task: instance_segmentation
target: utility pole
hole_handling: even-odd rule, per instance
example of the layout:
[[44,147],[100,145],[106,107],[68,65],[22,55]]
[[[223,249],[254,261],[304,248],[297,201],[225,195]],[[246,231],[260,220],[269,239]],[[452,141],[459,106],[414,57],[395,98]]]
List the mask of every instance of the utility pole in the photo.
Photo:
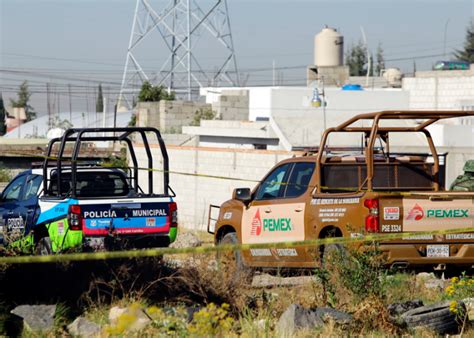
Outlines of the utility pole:
[[368,87],[369,83],[369,79],[371,67],[371,58],[365,33],[364,29],[361,25],[360,27],[364,43],[366,48],[368,64],[367,70],[366,81],[366,87]]
[[72,85],[68,84],[68,88],[69,102],[69,121],[72,125],[73,124],[72,119],[72,107],[71,90],[71,86]]
[[446,45],[447,37],[447,33],[448,25],[450,20],[449,17],[446,21],[444,29],[444,35],[443,52],[443,56],[446,60]]

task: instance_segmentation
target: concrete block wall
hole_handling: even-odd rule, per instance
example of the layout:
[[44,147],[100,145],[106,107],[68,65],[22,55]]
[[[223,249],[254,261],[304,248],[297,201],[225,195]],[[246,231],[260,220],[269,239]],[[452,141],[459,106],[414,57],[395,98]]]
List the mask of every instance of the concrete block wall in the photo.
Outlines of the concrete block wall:
[[159,104],[156,102],[139,102],[135,109],[135,113],[137,117],[136,126],[143,127],[150,126],[159,128]]
[[444,76],[444,72],[433,72],[431,77],[426,76],[411,78],[403,78],[403,89],[410,92],[410,109],[437,109],[441,110],[446,109],[472,109],[474,106],[474,74],[463,76]]
[[211,109],[211,105],[206,103],[190,101],[160,101],[160,126],[162,130],[170,131],[173,130],[176,132],[181,132],[181,127],[190,124],[193,120],[196,112],[200,109]]
[[[240,187],[246,187],[253,188],[275,164],[284,159],[293,156],[293,152],[213,148],[168,146],[168,152],[170,164],[170,186],[175,192],[179,210],[179,224],[184,227],[204,230],[207,225],[208,209],[210,204],[219,205],[231,198],[233,189]],[[154,190],[159,192],[162,187],[161,173],[155,173],[154,184]],[[147,171],[140,171],[140,179],[142,188],[146,191]],[[137,155],[141,160],[141,164],[145,163],[146,157],[143,147],[138,147]],[[158,160],[153,164],[158,168],[162,168],[162,161]],[[205,177],[207,175],[223,177],[223,178]],[[231,180],[226,178],[239,178],[243,180]]]
[[181,127],[190,124],[193,120],[196,112],[200,109],[211,109],[211,105],[206,103],[190,101],[170,101],[162,100],[158,102],[139,102],[135,108],[135,112],[137,115],[137,126],[144,127],[154,127],[160,129],[164,133],[168,132],[175,133],[181,133]]
[[217,101],[212,103],[212,109],[217,113],[217,117],[223,120],[236,120],[241,121],[248,120],[249,116],[249,90],[239,90],[235,91],[223,90],[221,95],[218,97]]

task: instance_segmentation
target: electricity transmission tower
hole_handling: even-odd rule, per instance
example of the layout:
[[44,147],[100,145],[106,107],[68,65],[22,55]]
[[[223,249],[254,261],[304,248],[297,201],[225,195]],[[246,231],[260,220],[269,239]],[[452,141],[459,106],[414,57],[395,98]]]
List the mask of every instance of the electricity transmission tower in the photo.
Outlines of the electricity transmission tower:
[[[132,99],[138,92],[145,79],[155,85],[161,85],[183,97],[189,100],[198,94],[199,88],[203,86],[218,86],[224,84],[234,86],[239,85],[239,79],[226,0],[201,1],[197,0],[168,0],[168,4],[158,12],[155,7],[158,1],[152,0],[137,0],[122,81],[118,105],[131,107]],[[156,3],[154,8],[151,3]]]

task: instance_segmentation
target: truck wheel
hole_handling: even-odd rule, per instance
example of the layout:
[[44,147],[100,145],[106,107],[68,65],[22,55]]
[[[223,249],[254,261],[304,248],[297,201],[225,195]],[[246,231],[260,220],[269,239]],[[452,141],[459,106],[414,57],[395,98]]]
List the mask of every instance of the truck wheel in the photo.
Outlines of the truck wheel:
[[[224,278],[232,282],[238,282],[239,280],[243,280],[247,282],[251,281],[252,275],[252,269],[246,266],[243,262],[241,251],[228,251],[224,252],[217,252],[218,269],[224,274]],[[231,244],[238,244],[237,236],[235,232],[230,232],[232,233],[228,233],[221,238],[219,242],[220,245]]]
[[36,245],[35,250],[36,255],[42,255],[40,256],[46,255],[50,255],[54,252],[52,252],[52,248],[51,241],[49,237],[44,237],[40,239]]
[[[456,314],[450,311],[450,301],[427,306],[422,306],[404,313],[401,318],[409,328],[422,327],[430,328],[440,334],[450,333],[454,333],[458,331],[459,327]],[[460,305],[464,308],[464,303]]]
[[347,257],[347,248],[341,244],[328,244],[323,247],[321,254],[322,255],[321,260],[321,266],[324,268],[330,268],[331,262],[334,262],[334,259],[345,260]]

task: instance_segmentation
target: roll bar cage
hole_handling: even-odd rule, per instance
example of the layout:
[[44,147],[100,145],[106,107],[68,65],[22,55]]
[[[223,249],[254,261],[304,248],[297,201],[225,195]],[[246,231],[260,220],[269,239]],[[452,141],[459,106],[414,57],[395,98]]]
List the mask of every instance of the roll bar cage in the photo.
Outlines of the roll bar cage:
[[[57,175],[57,194],[61,197],[61,178],[63,161],[68,161],[71,165],[71,174],[72,188],[71,195],[73,198],[77,197],[76,185],[77,175],[77,165],[81,143],[86,142],[111,141],[126,142],[133,165],[135,187],[138,187],[138,171],[139,171],[137,158],[131,137],[132,135],[137,134],[141,137],[147,155],[148,163],[148,193],[153,195],[153,158],[146,133],[151,133],[155,134],[159,144],[163,161],[163,185],[165,195],[169,195],[169,160],[167,151],[159,130],[151,127],[124,127],[122,128],[73,128],[66,130],[62,137],[53,139],[49,142],[45,159],[43,163],[43,183],[45,194],[48,194],[47,184],[48,180],[47,176],[48,168],[51,168],[50,163],[53,159],[51,157],[54,144],[60,143],[56,160],[55,158]],[[71,142],[75,143],[70,158],[66,158],[64,155],[66,144]],[[86,136],[93,133],[103,133],[103,136]]]
[[[374,162],[374,145],[377,137],[381,137],[387,143],[387,149],[389,149],[389,142],[388,133],[393,132],[420,132],[425,135],[434,161],[433,171],[434,183],[434,190],[438,192],[439,188],[438,178],[439,174],[439,158],[433,141],[430,133],[426,128],[436,122],[443,119],[474,116],[474,111],[417,111],[413,110],[403,111],[391,110],[389,111],[384,111],[360,114],[353,117],[338,126],[326,129],[322,136],[317,156],[316,169],[319,174],[317,177],[317,192],[321,194],[321,167],[323,154],[328,148],[326,144],[329,134],[337,132],[363,132],[365,135],[365,161],[367,168],[367,188],[369,191],[373,190]],[[389,126],[379,127],[380,120],[424,120],[413,126],[404,127],[402,126]],[[371,126],[363,127],[353,125],[356,123],[365,120],[369,120],[373,121]]]

